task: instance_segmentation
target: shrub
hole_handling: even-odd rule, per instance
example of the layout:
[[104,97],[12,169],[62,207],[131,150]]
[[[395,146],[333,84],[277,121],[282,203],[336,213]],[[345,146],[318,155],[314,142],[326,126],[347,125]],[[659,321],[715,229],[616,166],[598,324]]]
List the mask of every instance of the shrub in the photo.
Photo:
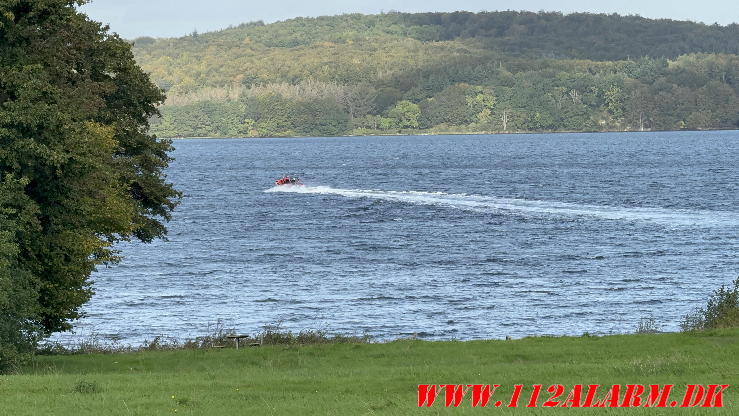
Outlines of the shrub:
[[658,327],[656,323],[656,319],[652,317],[642,317],[640,320],[636,330],[636,334],[651,334],[660,332]]
[[[206,335],[182,340],[175,337],[157,336],[150,340],[146,340],[140,345],[136,346],[120,344],[116,338],[112,343],[105,337],[95,334],[65,345],[59,342],[46,342],[36,349],[36,353],[42,355],[63,355],[96,353],[101,354],[142,351],[224,348],[236,348],[236,342],[231,336],[237,333],[234,328],[228,328],[221,319],[213,324],[209,324]],[[297,333],[280,330],[280,324],[266,326],[262,332],[242,338],[239,343],[242,347],[253,345],[298,345],[371,343],[371,338],[366,335],[362,336],[331,334],[321,330],[303,330]],[[2,345],[0,341],[0,359],[2,359]]]
[[701,308],[690,314],[685,315],[681,324],[681,330],[686,331],[702,330],[709,329],[731,327],[739,327],[739,276],[728,286],[722,286],[711,295],[705,308]]
[[15,264],[9,262],[3,252],[2,235],[0,235],[0,375],[12,372],[30,357],[43,333],[39,325],[34,322],[35,312],[34,301],[36,292],[31,283],[30,274],[26,273]]
[[22,194],[23,188],[27,185],[27,181],[18,179],[11,175],[0,175],[0,374],[11,372],[29,356],[41,335],[41,328],[34,321],[39,312],[36,304],[38,281],[18,260],[20,249],[18,242],[22,233],[16,233],[17,227],[34,229],[36,225],[34,217],[36,210],[29,198]]
[[6,374],[14,371],[20,362],[21,363],[26,357],[26,355],[19,352],[15,346],[4,343],[0,343],[0,374]]

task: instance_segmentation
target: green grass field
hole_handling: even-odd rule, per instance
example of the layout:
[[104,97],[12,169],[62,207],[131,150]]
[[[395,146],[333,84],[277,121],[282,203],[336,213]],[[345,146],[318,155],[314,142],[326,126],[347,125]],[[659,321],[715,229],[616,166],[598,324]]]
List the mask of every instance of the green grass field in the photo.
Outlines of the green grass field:
[[[382,344],[334,344],[211,350],[187,350],[55,356],[42,356],[18,375],[0,376],[0,415],[261,415],[448,414],[707,414],[724,415],[739,414],[739,329],[692,334],[625,335],[602,337],[530,338],[511,341],[430,342],[404,340]],[[725,393],[723,409],[582,409],[524,408],[533,384],[564,384],[568,389],[575,384],[674,384],[677,391],[670,397],[680,399],[685,384],[731,384]],[[516,410],[503,407],[472,408],[468,399],[458,408],[444,409],[443,396],[430,408],[417,408],[417,384],[448,384],[477,383],[502,385],[491,401],[508,401],[514,384],[528,385]],[[539,405],[549,396],[542,393]]]

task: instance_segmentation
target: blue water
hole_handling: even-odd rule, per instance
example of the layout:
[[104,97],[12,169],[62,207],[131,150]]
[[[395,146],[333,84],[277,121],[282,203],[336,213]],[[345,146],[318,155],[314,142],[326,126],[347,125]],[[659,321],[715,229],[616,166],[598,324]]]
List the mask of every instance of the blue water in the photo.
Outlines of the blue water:
[[[77,335],[114,336],[132,344],[157,335],[188,337],[203,335],[217,319],[241,332],[254,333],[271,324],[290,330],[315,329],[387,339],[412,335],[432,339],[472,339],[530,335],[634,332],[641,317],[654,317],[661,330],[677,330],[681,316],[704,303],[711,291],[739,276],[739,132],[671,132],[665,133],[516,135],[218,140],[177,140],[169,177],[185,195],[169,226],[169,241],[121,246],[124,263],[94,274],[96,294],[84,310],[88,316],[77,323]],[[299,175],[307,186],[274,188],[272,182],[286,172]]]

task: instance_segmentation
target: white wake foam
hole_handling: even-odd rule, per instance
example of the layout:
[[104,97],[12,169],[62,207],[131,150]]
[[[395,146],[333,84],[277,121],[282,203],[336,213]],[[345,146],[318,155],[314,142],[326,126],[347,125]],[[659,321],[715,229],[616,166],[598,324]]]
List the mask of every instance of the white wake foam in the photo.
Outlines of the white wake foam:
[[363,190],[364,189],[345,189],[322,186],[295,186],[286,185],[272,187],[264,192],[271,192],[329,195],[335,195],[351,198],[364,198],[423,205],[433,205],[473,211],[543,215],[596,217],[601,219],[632,221],[648,221],[672,225],[695,226],[739,226],[739,213],[723,211],[679,210],[657,208],[621,207],[569,203],[561,202],[504,198],[465,194],[452,194],[440,192]]

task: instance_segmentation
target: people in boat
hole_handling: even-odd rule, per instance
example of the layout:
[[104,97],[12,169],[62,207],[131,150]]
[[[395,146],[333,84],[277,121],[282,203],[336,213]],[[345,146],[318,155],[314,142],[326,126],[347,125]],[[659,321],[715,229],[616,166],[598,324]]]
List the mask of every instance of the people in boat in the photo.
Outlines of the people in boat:
[[297,177],[293,177],[286,175],[285,176],[275,181],[276,186],[277,185],[296,184],[300,184],[300,179]]

